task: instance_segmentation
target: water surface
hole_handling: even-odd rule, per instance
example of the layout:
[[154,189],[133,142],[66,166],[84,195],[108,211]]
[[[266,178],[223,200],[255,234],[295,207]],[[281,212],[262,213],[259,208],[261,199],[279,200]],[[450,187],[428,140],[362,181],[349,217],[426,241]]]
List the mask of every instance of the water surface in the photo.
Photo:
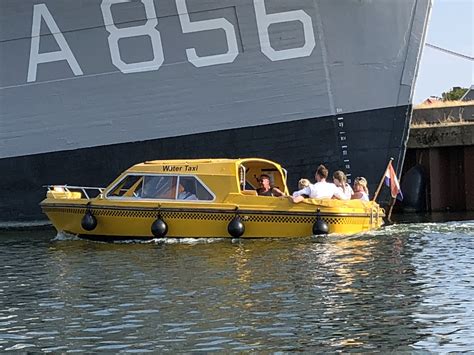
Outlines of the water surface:
[[59,236],[51,229],[31,231],[0,231],[0,350],[91,352],[106,350],[115,352],[180,351],[329,351],[409,351],[426,350],[440,352],[472,351],[474,328],[474,220],[461,222],[403,224],[387,227],[379,231],[348,237],[333,236],[321,239],[249,240],[194,240],[141,243],[98,243]]

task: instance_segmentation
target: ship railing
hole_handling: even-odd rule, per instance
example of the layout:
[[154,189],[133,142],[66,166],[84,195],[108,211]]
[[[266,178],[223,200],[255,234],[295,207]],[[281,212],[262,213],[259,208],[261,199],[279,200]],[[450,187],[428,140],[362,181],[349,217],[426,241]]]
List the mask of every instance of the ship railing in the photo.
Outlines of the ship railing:
[[80,191],[85,198],[89,200],[89,199],[94,198],[101,194],[102,194],[105,189],[106,188],[98,187],[77,186],[67,185],[45,185],[42,187],[47,187],[48,191],[59,192],[73,192]]

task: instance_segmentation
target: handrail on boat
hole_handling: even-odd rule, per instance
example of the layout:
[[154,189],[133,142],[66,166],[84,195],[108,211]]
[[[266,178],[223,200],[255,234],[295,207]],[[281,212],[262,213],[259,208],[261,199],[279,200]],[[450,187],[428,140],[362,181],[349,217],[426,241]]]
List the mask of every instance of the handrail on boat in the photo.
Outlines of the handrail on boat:
[[57,191],[56,188],[62,189],[66,192],[73,192],[70,190],[80,190],[83,194],[88,200],[91,199],[86,191],[89,190],[97,191],[102,194],[105,189],[106,188],[98,187],[77,186],[69,185],[43,185],[43,187],[45,187],[50,191]]

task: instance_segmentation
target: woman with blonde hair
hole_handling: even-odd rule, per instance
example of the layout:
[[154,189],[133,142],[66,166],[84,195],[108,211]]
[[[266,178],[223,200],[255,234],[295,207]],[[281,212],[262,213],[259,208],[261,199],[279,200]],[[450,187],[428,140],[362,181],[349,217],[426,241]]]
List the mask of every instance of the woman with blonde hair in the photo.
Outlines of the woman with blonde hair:
[[352,195],[352,199],[359,199],[365,201],[369,201],[369,191],[367,185],[367,180],[363,177],[357,177],[354,181],[354,194]]
[[347,178],[343,171],[336,171],[333,175],[333,182],[337,187],[340,192],[341,193],[336,196],[340,199],[345,200],[349,200],[351,199],[354,192],[350,185],[347,182]]

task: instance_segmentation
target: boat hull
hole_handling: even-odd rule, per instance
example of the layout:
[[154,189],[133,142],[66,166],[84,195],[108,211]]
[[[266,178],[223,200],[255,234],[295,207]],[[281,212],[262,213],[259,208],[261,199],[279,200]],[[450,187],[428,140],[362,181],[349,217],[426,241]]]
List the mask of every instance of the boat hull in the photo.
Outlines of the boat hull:
[[[43,210],[58,231],[74,234],[86,238],[107,240],[124,239],[148,239],[155,238],[150,229],[158,214],[168,227],[166,237],[183,238],[189,237],[196,238],[215,238],[232,237],[228,231],[228,226],[232,219],[239,216],[246,229],[241,238],[280,238],[305,237],[313,235],[313,226],[318,218],[327,223],[329,228],[329,233],[344,234],[353,234],[379,228],[383,223],[383,210],[379,209],[377,204],[358,201],[352,201],[339,208],[330,207],[333,201],[326,203],[316,200],[316,204],[306,203],[299,205],[297,211],[290,202],[280,200],[275,203],[280,206],[287,205],[286,210],[272,208],[243,206],[236,212],[235,208],[229,209],[229,205],[194,207],[163,207],[159,209],[151,207],[129,207],[109,205],[87,207],[85,204],[66,204],[46,202],[42,204]],[[89,209],[97,221],[97,226],[91,231],[87,231],[81,227],[81,220]]]

